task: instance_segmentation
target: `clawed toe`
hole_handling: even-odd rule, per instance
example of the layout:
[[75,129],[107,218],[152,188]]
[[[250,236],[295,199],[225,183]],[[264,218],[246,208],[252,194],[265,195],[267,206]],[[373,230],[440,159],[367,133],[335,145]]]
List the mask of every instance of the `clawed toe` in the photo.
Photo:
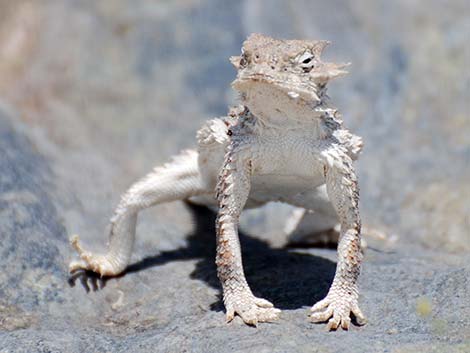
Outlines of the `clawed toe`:
[[325,322],[326,321],[330,318],[333,313],[333,309],[331,308],[327,308],[326,310],[318,312],[313,312],[310,316],[310,320],[315,323],[321,322]]
[[279,317],[281,310],[275,308],[273,304],[264,299],[255,297],[251,295],[239,295],[231,299],[233,305],[229,303],[227,305],[227,321],[229,322],[233,320],[235,314],[238,314],[246,324],[254,326],[261,322],[271,322],[276,321]]
[[350,329],[349,328],[350,323],[350,319],[349,317],[345,317],[338,314],[334,313],[333,317],[329,320],[326,328],[328,331],[335,330],[340,327],[346,330]]
[[69,266],[69,272],[72,274],[77,271],[81,270],[94,272],[100,276],[114,276],[118,275],[122,272],[124,268],[113,258],[108,255],[104,255],[94,254],[90,252],[84,250],[81,246],[79,242],[79,237],[75,235],[71,237],[70,242],[72,246],[77,252],[80,257],[80,260],[76,260],[71,262]]
[[263,322],[272,322],[277,320],[278,316],[277,312],[257,310],[253,311],[254,310],[250,310],[246,312],[240,312],[240,315],[242,319],[246,324],[254,326],[257,326],[258,323]]
[[311,310],[310,320],[315,323],[325,322],[328,321],[327,326],[328,331],[337,329],[341,327],[342,329],[347,330],[349,329],[351,321],[351,313],[356,319],[356,323],[359,325],[364,325],[367,320],[359,308],[356,299],[348,298],[337,299],[333,301],[327,297],[313,306]]
[[265,308],[257,306],[254,306],[246,310],[242,310],[238,311],[238,313],[244,322],[249,325],[257,326],[258,323],[263,322],[272,322],[276,321],[279,317],[281,310],[274,308]]
[[356,321],[357,325],[362,326],[366,324],[367,323],[367,319],[360,309],[356,302],[355,304],[351,310],[355,318],[355,323]]

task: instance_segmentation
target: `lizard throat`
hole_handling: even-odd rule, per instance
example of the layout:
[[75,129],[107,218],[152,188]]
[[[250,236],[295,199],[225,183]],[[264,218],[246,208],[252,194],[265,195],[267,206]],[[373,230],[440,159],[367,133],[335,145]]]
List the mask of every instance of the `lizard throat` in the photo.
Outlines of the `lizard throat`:
[[240,102],[249,109],[251,113],[268,125],[289,128],[303,126],[310,128],[313,125],[318,125],[319,118],[323,117],[325,109],[331,109],[328,103],[328,98],[324,86],[318,93],[319,100],[314,99],[308,100],[296,95],[294,90],[291,94],[271,85],[259,83],[250,86],[249,89],[240,92]]

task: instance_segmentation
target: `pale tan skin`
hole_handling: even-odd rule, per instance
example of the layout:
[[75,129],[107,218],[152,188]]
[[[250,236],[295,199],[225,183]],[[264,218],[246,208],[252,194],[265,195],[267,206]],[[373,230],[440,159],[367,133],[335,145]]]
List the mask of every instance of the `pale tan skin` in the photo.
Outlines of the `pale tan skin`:
[[[216,263],[223,290],[223,297],[229,322],[238,314],[247,325],[277,320],[280,312],[269,301],[254,296],[245,278],[238,235],[238,221],[243,208],[260,206],[270,201],[282,201],[312,212],[298,212],[289,232],[296,233],[295,226],[302,228],[301,233],[315,234],[331,229],[339,222],[338,265],[333,283],[326,297],[312,307],[311,320],[315,322],[328,322],[327,329],[349,328],[352,313],[360,325],[366,321],[358,305],[358,279],[362,257],[360,248],[361,236],[361,224],[358,206],[359,196],[353,163],[362,148],[362,140],[344,128],[338,113],[330,104],[326,91],[328,80],[345,74],[344,66],[322,62],[319,56],[328,42],[322,41],[277,40],[254,33],[244,42],[241,56],[230,59],[238,70],[237,78],[232,85],[240,94],[241,106],[233,110],[229,117],[210,120],[197,132],[198,149],[185,151],[165,166],[157,168],[143,179],[132,186],[123,196],[111,221],[108,253],[100,255],[83,250],[76,235],[70,240],[80,256],[80,260],[71,262],[69,271],[90,270],[104,276],[118,275],[126,269],[132,253],[138,211],[159,203],[185,199],[202,204],[218,206]],[[312,227],[310,232],[305,232],[305,227]]]

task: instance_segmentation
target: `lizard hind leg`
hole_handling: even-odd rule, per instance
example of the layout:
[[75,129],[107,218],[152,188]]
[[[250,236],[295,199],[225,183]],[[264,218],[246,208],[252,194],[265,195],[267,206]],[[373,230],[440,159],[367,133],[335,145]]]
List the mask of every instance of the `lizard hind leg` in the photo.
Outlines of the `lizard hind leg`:
[[339,228],[338,226],[339,220],[336,212],[328,197],[325,184],[309,192],[298,194],[286,200],[290,204],[297,207],[292,212],[287,220],[284,228],[284,232],[287,236],[289,245],[296,246],[336,247],[339,237]]
[[[297,207],[292,212],[285,224],[284,228],[284,232],[287,236],[289,245],[295,247],[299,246],[304,247],[336,248],[339,242],[340,230],[339,218],[327,194],[326,184],[318,187],[310,193],[295,196],[293,199],[287,199],[288,202]],[[361,241],[360,245],[363,252],[367,249],[366,237],[376,240],[384,241],[387,237],[383,231],[372,227],[363,225],[362,229],[362,233],[365,237],[361,237]]]
[[310,209],[295,208],[287,220],[284,228],[284,232],[287,236],[289,246],[301,246],[326,248],[335,247],[337,246],[339,238],[339,230],[337,218],[314,211]]
[[77,236],[70,237],[71,244],[78,253],[80,260],[72,261],[69,266],[70,273],[80,270],[90,270],[102,276],[114,276],[124,272],[131,258],[135,237],[135,232],[138,212],[144,209],[161,203],[190,198],[207,192],[201,179],[198,166],[198,153],[193,150],[186,150],[174,158],[171,162],[156,168],[142,179],[131,186],[123,195],[110,221],[110,227],[108,249],[105,254],[96,254],[83,249]]

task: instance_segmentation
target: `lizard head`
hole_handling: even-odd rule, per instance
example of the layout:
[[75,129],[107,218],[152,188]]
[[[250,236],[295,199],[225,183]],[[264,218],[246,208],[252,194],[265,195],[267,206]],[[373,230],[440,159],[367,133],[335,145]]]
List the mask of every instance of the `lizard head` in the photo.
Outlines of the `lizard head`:
[[328,81],[347,73],[344,69],[349,64],[336,64],[322,62],[320,58],[322,52],[329,43],[328,41],[286,40],[280,40],[259,34],[251,34],[242,46],[242,55],[231,57],[231,61],[238,71],[236,79],[231,86],[243,95],[249,94],[253,89],[258,90],[262,87],[270,87],[275,89],[279,94],[283,94],[293,100],[301,99],[310,102],[321,102],[321,96]]

